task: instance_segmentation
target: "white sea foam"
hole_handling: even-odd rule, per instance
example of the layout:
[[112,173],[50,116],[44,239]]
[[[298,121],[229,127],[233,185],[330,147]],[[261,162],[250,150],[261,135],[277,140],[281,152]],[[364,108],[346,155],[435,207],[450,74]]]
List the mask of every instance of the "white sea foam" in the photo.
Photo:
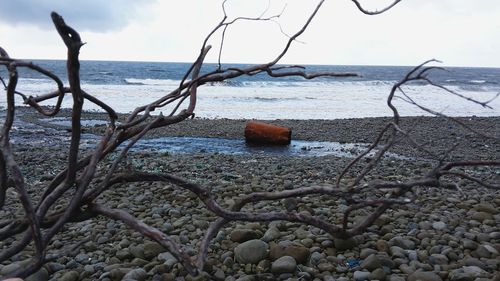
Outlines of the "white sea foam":
[[[386,98],[394,82],[386,81],[326,82],[322,81],[308,82],[257,82],[247,81],[241,85],[206,85],[199,88],[198,94],[199,98],[195,112],[197,117],[216,118],[297,119],[327,119],[373,117],[389,116],[393,114],[386,104]],[[171,80],[137,79],[137,84],[109,85],[83,84],[83,89],[123,113],[132,111],[135,107],[149,103],[167,94],[178,86],[179,81]],[[439,112],[453,116],[500,116],[500,99],[493,100],[490,105],[493,109],[484,108],[431,86],[416,85],[405,88],[405,92],[421,104]],[[20,82],[17,90],[28,95],[38,95],[55,90],[55,84],[48,81],[30,81],[25,79]],[[455,86],[451,89],[481,101],[490,100],[499,90],[486,88],[481,91],[467,91]],[[428,115],[429,114],[397,98],[394,102],[400,110],[400,114],[404,116]],[[84,108],[88,110],[100,110],[97,106],[86,100]],[[69,95],[63,101],[63,107],[71,107],[71,99]],[[0,106],[5,106],[5,92],[0,97]],[[161,109],[168,114],[172,107]],[[22,100],[18,97],[16,103],[22,104]]]
[[145,79],[126,78],[124,79],[127,84],[134,85],[154,85],[171,86],[178,85],[180,81],[177,81],[169,79],[149,79],[151,78]]

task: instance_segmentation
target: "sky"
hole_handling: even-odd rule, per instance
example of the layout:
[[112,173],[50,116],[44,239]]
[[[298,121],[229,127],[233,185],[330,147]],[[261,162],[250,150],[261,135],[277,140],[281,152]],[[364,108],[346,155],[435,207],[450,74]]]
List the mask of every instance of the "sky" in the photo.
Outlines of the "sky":
[[[405,0],[384,14],[373,16],[361,14],[350,0],[327,0],[307,30],[293,45],[280,62],[290,64],[379,65],[416,65],[433,58],[443,61],[445,66],[463,66],[500,67],[500,0]],[[55,11],[61,14],[69,25],[77,30],[86,44],[81,48],[80,58],[84,60],[106,60],[188,62],[195,60],[204,39],[222,18],[221,0],[47,0],[0,0],[0,46],[7,50],[11,57],[26,59],[65,59],[65,47],[51,23],[50,12]],[[265,11],[264,17],[281,14],[275,21],[239,21],[227,29],[221,59],[228,63],[263,63],[273,59],[283,48],[289,36],[300,29],[318,2],[314,0],[228,0],[225,6],[229,20],[239,16],[257,17]],[[207,57],[208,62],[217,62],[221,35],[220,31],[209,41],[214,47]],[[391,0],[364,0],[368,8],[375,9],[385,7]]]

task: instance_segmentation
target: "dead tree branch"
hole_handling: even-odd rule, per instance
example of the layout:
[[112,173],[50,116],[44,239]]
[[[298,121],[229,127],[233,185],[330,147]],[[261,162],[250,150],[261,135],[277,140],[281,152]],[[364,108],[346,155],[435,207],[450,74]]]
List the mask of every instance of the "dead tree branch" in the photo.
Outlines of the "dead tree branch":
[[[229,21],[224,2],[222,6],[223,18],[203,41],[199,55],[183,77],[177,88],[155,101],[136,108],[122,124],[116,124],[118,117],[113,108],[83,90],[80,80],[79,51],[84,44],[76,30],[66,24],[62,17],[55,13],[51,13],[53,24],[67,48],[67,67],[69,87],[50,71],[30,62],[10,58],[5,50],[0,47],[0,67],[4,67],[9,75],[8,79],[0,77],[7,99],[6,117],[0,129],[0,210],[15,210],[12,217],[0,220],[0,241],[11,240],[1,247],[0,262],[6,261],[20,252],[29,250],[29,244],[33,244],[32,255],[26,266],[5,276],[26,278],[48,261],[68,252],[62,251],[55,254],[48,248],[56,235],[64,232],[64,226],[72,223],[101,217],[122,222],[133,230],[159,243],[171,252],[190,274],[197,275],[203,270],[211,243],[222,226],[234,221],[265,222],[281,220],[314,226],[337,238],[349,238],[364,232],[388,209],[416,201],[415,191],[422,188],[457,188],[442,179],[451,177],[468,180],[494,191],[500,187],[466,172],[463,167],[499,167],[500,161],[476,159],[453,161],[448,159],[450,150],[435,154],[427,145],[402,126],[399,110],[393,101],[397,93],[402,94],[405,100],[427,112],[440,116],[438,112],[421,105],[402,89],[416,80],[438,88],[456,97],[486,108],[491,101],[477,101],[433,82],[429,76],[440,67],[429,66],[433,59],[414,68],[393,86],[387,97],[387,106],[392,110],[392,117],[368,147],[342,169],[333,183],[323,186],[307,186],[289,190],[270,192],[254,192],[236,198],[234,205],[228,208],[221,206],[211,188],[169,173],[154,173],[147,171],[120,172],[120,167],[134,145],[150,131],[184,121],[195,113],[198,96],[197,89],[203,85],[261,73],[275,78],[295,76],[311,79],[319,77],[350,77],[358,74],[330,72],[310,73],[302,66],[283,66],[277,65],[296,40],[309,26],[324,2],[320,0],[300,29],[290,36],[280,52],[269,62],[241,68],[233,67],[223,68],[221,62],[226,29],[238,21],[273,21],[284,12],[266,18],[267,9],[258,18],[238,17]],[[210,225],[200,243],[197,256],[194,262],[183,246],[161,230],[138,219],[133,213],[110,207],[98,202],[106,191],[111,190],[118,185],[133,182],[164,182],[166,191],[174,187],[193,194],[216,219]],[[20,96],[23,102],[45,116],[55,116],[60,113],[63,97],[69,93],[72,97],[71,133],[65,166],[35,195],[27,192],[32,189],[12,147],[10,136],[16,116],[15,98]],[[433,165],[426,174],[409,179],[393,180],[373,180],[368,177],[381,163],[386,155],[401,141],[407,141],[411,147],[425,153]],[[306,213],[277,208],[271,212],[248,211],[249,207],[265,201],[274,202],[289,198],[306,197],[344,199],[349,206],[343,211],[340,223]],[[102,108],[108,114],[109,124],[94,148],[87,150],[81,148],[83,104],[87,100]],[[29,69],[53,80],[56,89],[50,93],[33,97],[17,91],[19,76],[18,71],[22,68]],[[217,69],[205,73],[200,72],[210,47],[208,43],[217,31],[222,33]],[[383,13],[398,4],[399,0],[378,11],[368,11],[356,0],[352,0],[361,12],[371,15]],[[462,125],[472,133],[485,137],[488,136],[451,117],[446,117]],[[7,204],[7,192],[12,187],[17,197]],[[353,223],[353,215],[362,209],[364,218]],[[40,106],[41,101],[55,101],[53,109]],[[166,110],[167,114],[151,115],[155,110]]]

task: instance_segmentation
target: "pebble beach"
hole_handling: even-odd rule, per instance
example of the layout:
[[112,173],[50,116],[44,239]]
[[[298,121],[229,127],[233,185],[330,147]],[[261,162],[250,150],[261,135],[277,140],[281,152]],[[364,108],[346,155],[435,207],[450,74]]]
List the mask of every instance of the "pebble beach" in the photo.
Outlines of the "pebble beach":
[[[346,240],[337,239],[315,227],[283,221],[264,223],[233,222],[225,226],[217,235],[209,249],[208,258],[203,274],[193,277],[160,245],[127,228],[123,223],[100,217],[82,222],[66,224],[63,232],[57,235],[49,247],[49,252],[62,249],[84,240],[83,245],[71,254],[52,261],[26,280],[217,280],[221,281],[250,280],[378,280],[399,281],[436,280],[473,281],[500,280],[500,191],[485,188],[469,181],[457,180],[460,190],[454,191],[431,188],[415,189],[416,201],[388,210],[365,233]],[[223,207],[231,206],[239,196],[253,192],[285,190],[308,186],[333,184],[339,172],[353,158],[334,155],[306,157],[285,155],[213,153],[181,153],[146,151],[133,151],[121,169],[167,172],[209,187]],[[124,209],[143,221],[161,230],[183,245],[190,255],[195,255],[205,231],[216,217],[205,209],[203,203],[187,191],[166,183],[117,184],[99,197],[98,202],[111,207]],[[26,175],[32,196],[36,197],[54,174],[64,166],[67,145],[64,141],[69,134],[65,125],[55,124],[25,109],[20,109],[20,124],[12,131],[17,160]],[[500,141],[477,136],[448,119],[429,117],[403,117],[401,127],[410,131],[414,138],[427,143],[434,152],[445,151],[456,144],[448,159],[453,160],[475,159],[500,160]],[[378,132],[391,119],[385,118],[325,120],[281,120],[265,121],[291,128],[293,140],[367,144],[374,140]],[[182,136],[242,139],[246,120],[196,118],[149,133],[146,138]],[[402,157],[384,159],[367,179],[402,180],[425,174],[434,163],[403,140],[390,151]],[[282,210],[307,213],[338,223],[347,204],[342,198],[323,196],[309,196],[297,199],[258,203],[245,207],[248,211],[263,212]],[[500,133],[500,117],[460,117],[459,121],[477,130],[498,137]],[[467,171],[494,184],[500,183],[500,168],[479,168]],[[22,252],[0,266],[0,276],[20,266],[30,252]],[[5,217],[12,213],[8,203],[16,199],[13,190],[8,190],[8,200],[0,216]],[[102,131],[103,125],[85,126],[84,133],[92,135]],[[88,111],[83,118],[90,120],[103,120],[105,115]],[[365,216],[370,209],[355,212],[352,218],[353,223]],[[44,138],[61,140],[44,146]],[[4,247],[12,242],[7,239],[0,244]]]

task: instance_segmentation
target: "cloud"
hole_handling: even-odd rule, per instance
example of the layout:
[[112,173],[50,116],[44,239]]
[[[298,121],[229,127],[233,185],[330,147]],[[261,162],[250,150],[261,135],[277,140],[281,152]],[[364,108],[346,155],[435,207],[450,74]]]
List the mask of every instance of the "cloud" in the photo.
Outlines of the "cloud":
[[50,17],[50,12],[54,11],[62,15],[68,24],[80,30],[85,30],[97,32],[104,32],[114,30],[118,30],[124,27],[133,19],[139,15],[141,11],[156,0],[75,0],[69,1],[65,0],[17,0],[13,1],[2,1],[0,5],[0,21],[12,25],[31,24],[43,29],[52,28],[52,23]]

